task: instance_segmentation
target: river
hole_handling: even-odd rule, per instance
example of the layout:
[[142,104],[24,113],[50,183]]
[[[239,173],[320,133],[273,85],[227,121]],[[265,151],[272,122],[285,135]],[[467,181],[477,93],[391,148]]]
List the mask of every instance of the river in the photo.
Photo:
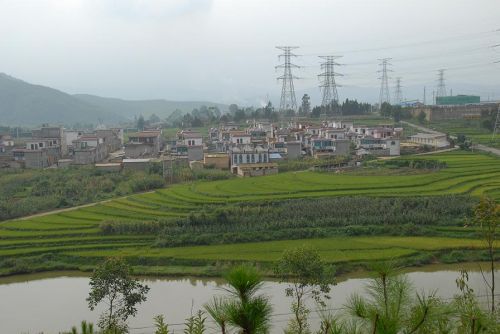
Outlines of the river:
[[[100,310],[90,312],[85,301],[89,290],[89,278],[81,273],[69,272],[58,272],[41,274],[16,276],[0,279],[0,333],[19,334],[24,333],[37,334],[42,332],[46,334],[55,334],[65,330],[70,330],[71,326],[79,324],[81,320],[96,322]],[[136,317],[130,320],[131,333],[154,333],[152,317],[163,313],[171,329],[178,333],[182,333],[184,319],[199,309],[215,295],[224,294],[222,280],[191,278],[140,278],[151,288],[146,302],[140,306]],[[417,291],[430,291],[437,290],[437,295],[448,299],[458,292],[455,281],[459,274],[459,266],[429,266],[411,270],[408,274]],[[262,291],[271,297],[273,308],[273,334],[281,333],[289,317],[290,300],[284,294],[285,284],[267,280]],[[341,278],[339,283],[332,287],[329,308],[340,308],[353,292],[361,292],[368,281],[366,273]],[[486,292],[481,274],[476,271],[470,273],[470,284],[477,294],[485,296]],[[317,321],[317,315],[313,311],[311,315],[313,326]],[[210,328],[209,333],[216,332],[211,322],[207,322]],[[468,265],[470,270],[477,270],[477,265]]]

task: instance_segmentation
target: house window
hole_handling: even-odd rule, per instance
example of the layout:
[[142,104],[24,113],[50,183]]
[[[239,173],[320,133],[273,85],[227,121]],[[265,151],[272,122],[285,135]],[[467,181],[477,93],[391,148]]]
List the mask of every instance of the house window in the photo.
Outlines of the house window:
[[250,156],[248,153],[246,156],[246,163],[249,163],[250,161]]
[[237,164],[237,155],[233,155],[233,163],[236,164]]
[[391,141],[391,145],[395,145],[395,141]]
[[240,164],[243,163],[243,157],[240,153],[239,158],[239,162]]
[[264,154],[263,157],[263,162],[267,162],[267,154]]
[[254,163],[255,161],[255,156],[253,153],[251,156],[251,162]]

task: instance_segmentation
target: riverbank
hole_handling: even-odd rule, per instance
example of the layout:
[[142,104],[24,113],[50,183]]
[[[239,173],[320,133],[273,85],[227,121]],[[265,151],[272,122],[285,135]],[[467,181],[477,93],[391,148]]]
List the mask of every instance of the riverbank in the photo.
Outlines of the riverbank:
[[[479,247],[480,240],[461,239],[476,242],[476,247],[471,244],[461,248],[442,248],[438,245],[432,246],[435,250],[423,250],[412,252],[405,256],[391,256],[395,251],[392,246],[387,248],[387,256],[383,257],[377,254],[370,260],[335,261],[329,260],[328,253],[317,244],[313,243],[328,263],[334,265],[337,276],[354,275],[368,271],[379,261],[391,261],[396,266],[404,270],[430,265],[446,265],[484,261],[488,259],[487,251]],[[173,278],[182,277],[221,278],[233,266],[244,262],[256,265],[267,278],[273,278],[273,261],[239,260],[224,260],[178,259],[170,257],[143,256],[135,257],[125,257],[133,269],[135,274],[140,276]],[[6,277],[39,273],[46,273],[57,272],[62,270],[89,273],[103,260],[105,255],[97,257],[69,257],[65,255],[52,254],[18,259],[13,267],[0,269],[0,277]],[[415,238],[404,238],[397,238],[401,243],[408,243],[415,242]],[[296,245],[309,245],[306,240],[298,240]],[[367,254],[376,250],[367,249],[358,251]],[[269,254],[270,258],[282,253],[280,252]],[[423,238],[428,242],[432,242],[433,238]],[[439,238],[442,244],[448,239]],[[350,251],[345,249],[340,251],[344,253]],[[500,249],[497,249],[497,256],[500,255]],[[319,239],[323,244],[328,241]]]

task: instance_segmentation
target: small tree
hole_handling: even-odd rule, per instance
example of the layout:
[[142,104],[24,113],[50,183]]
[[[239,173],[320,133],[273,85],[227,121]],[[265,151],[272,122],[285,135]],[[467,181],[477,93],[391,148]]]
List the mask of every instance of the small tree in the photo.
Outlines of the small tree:
[[228,317],[227,314],[227,307],[228,303],[224,299],[220,297],[214,297],[212,301],[204,305],[204,307],[207,312],[220,329],[222,334],[226,334],[227,332]]
[[[479,203],[474,210],[474,217],[473,219],[474,223],[480,227],[483,239],[486,245],[488,253],[488,259],[490,263],[491,283],[483,276],[485,283],[490,291],[491,305],[491,313],[495,313],[495,254],[497,231],[500,224],[500,206],[493,199],[486,197],[482,197]],[[481,266],[481,273],[483,273]]]
[[425,122],[426,116],[425,112],[421,111],[418,115],[417,118],[419,123],[422,124]]
[[167,322],[166,324],[165,321],[165,320],[163,315],[158,315],[153,318],[154,319],[155,329],[156,327],[154,334],[168,334],[170,333]]
[[308,317],[309,311],[306,305],[307,299],[311,298],[324,307],[324,299],[329,299],[330,284],[334,284],[334,278],[332,270],[322,261],[318,252],[308,247],[300,247],[294,249],[286,250],[275,266],[275,274],[279,277],[281,282],[289,282],[289,286],[285,290],[286,295],[294,299],[292,306],[292,311],[295,317],[289,322],[288,331],[300,334],[310,332],[308,324]]
[[241,334],[250,334],[267,333],[270,325],[270,317],[272,312],[272,308],[268,297],[256,294],[261,288],[263,283],[260,275],[255,268],[247,266],[241,266],[232,270],[226,277],[229,287],[225,290],[230,293],[230,298],[227,303],[226,312],[228,323],[239,329]]
[[94,310],[99,303],[104,302],[107,306],[107,310],[101,314],[98,324],[99,328],[105,332],[113,333],[119,333],[126,332],[127,328],[126,321],[129,316],[134,316],[137,312],[136,306],[140,303],[146,301],[146,295],[149,290],[148,286],[141,284],[138,280],[131,277],[132,271],[126,262],[121,258],[108,258],[94,270],[89,283],[91,288],[87,300],[90,310]]
[[143,116],[141,114],[137,120],[137,129],[140,131],[144,130],[145,125],[145,121]]
[[415,333],[434,333],[439,332],[436,328],[442,328],[447,322],[446,312],[443,312],[443,303],[432,293],[426,296],[417,294],[415,299],[411,295],[413,288],[406,276],[395,274],[391,265],[383,263],[376,268],[377,275],[369,284],[366,290],[366,297],[357,294],[353,294],[346,305],[348,312],[360,325],[364,329],[363,333],[384,334]]

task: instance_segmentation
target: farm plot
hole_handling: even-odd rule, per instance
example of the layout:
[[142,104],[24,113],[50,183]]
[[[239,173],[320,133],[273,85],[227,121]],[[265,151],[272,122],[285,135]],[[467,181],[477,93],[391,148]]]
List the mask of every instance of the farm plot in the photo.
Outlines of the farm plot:
[[[361,175],[353,173],[292,172],[263,177],[180,184],[151,193],[135,195],[87,207],[52,214],[35,216],[27,219],[0,222],[0,261],[14,257],[30,256],[34,254],[66,254],[84,257],[114,255],[194,259],[217,261],[244,260],[267,261],[274,260],[284,248],[305,242],[304,240],[195,247],[165,248],[152,248],[156,235],[152,234],[108,236],[104,234],[99,226],[105,222],[134,222],[183,219],[191,214],[214,211],[218,208],[293,199],[345,196],[389,197],[408,196],[437,196],[455,194],[488,195],[500,201],[500,158],[492,156],[466,152],[454,151],[428,157],[422,156],[410,159],[432,159],[446,162],[447,167],[440,170],[408,175],[384,175],[384,170],[380,169],[380,175]],[[323,253],[329,261],[351,261],[381,259],[409,256],[425,250],[478,247],[477,241],[469,239],[418,239],[390,237],[375,237],[368,239],[357,239],[353,237],[341,239],[308,240]]]

